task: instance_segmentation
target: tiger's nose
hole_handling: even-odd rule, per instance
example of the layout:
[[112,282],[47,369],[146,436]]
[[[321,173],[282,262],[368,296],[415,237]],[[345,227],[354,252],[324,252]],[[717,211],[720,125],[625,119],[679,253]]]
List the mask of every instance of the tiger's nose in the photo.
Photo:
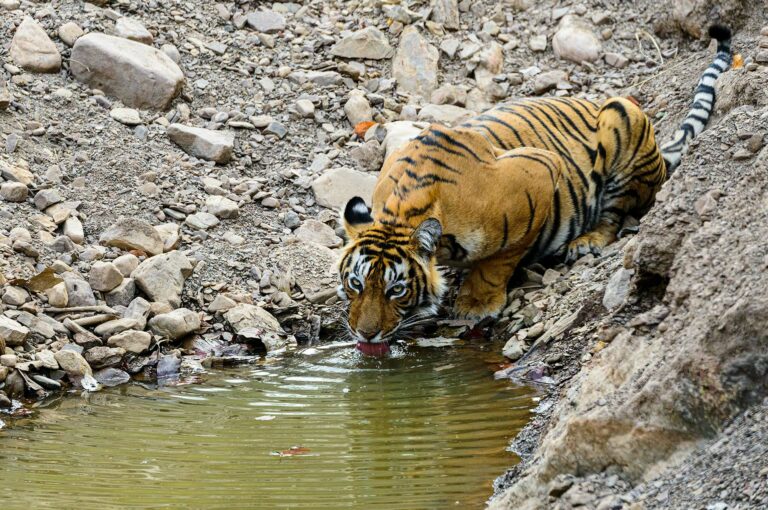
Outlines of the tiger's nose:
[[371,340],[372,339],[377,335],[378,335],[379,331],[374,329],[362,329],[362,328],[357,331],[361,336],[367,340]]

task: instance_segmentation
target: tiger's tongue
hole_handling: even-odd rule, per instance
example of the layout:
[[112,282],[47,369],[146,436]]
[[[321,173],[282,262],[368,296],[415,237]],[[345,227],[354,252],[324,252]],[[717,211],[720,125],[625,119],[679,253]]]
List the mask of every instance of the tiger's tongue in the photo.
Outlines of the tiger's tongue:
[[390,352],[389,346],[387,342],[381,342],[375,343],[365,342],[359,341],[356,347],[359,351],[365,355],[370,356],[384,356]]

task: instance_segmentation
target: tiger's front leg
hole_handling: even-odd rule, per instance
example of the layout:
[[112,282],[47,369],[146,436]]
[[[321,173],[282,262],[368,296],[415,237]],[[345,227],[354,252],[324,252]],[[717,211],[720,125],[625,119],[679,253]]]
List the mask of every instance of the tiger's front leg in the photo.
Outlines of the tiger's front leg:
[[509,280],[512,276],[522,256],[505,251],[493,255],[477,262],[472,266],[467,276],[460,286],[454,306],[454,314],[458,319],[480,320],[487,317],[497,317],[505,307],[507,299],[506,287]]

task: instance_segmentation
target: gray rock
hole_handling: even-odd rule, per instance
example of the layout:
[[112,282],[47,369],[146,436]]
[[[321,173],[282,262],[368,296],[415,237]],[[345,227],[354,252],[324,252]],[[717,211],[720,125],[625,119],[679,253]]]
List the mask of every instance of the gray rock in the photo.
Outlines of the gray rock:
[[4,315],[0,315],[0,340],[6,345],[10,347],[18,346],[23,344],[29,334],[29,329],[16,321]]
[[85,359],[89,364],[92,367],[97,369],[114,366],[120,363],[126,351],[119,347],[95,346],[85,352]]
[[115,120],[125,125],[132,126],[138,125],[143,123],[137,110],[130,108],[115,108],[110,111],[110,117]]
[[104,368],[92,374],[93,376],[99,384],[105,387],[113,387],[130,382],[130,375],[126,372],[122,370],[114,368]]
[[184,223],[195,229],[202,230],[206,230],[219,224],[220,221],[214,215],[207,212],[200,212],[187,216]]
[[560,58],[578,63],[585,61],[593,62],[598,59],[602,50],[602,46],[600,40],[592,31],[588,24],[576,16],[568,15],[561,20],[558,29],[553,38],[552,44],[556,55]]
[[95,262],[92,266],[89,275],[89,281],[91,288],[103,292],[108,292],[114,289],[123,282],[123,276],[114,264],[110,262]]
[[339,247],[342,243],[342,239],[337,236],[332,228],[326,224],[313,219],[308,219],[293,233],[301,241],[316,243],[326,247],[333,248]]
[[65,278],[66,293],[68,300],[66,305],[71,307],[82,306],[91,306],[96,304],[96,301],[89,283],[79,278],[73,277]]
[[12,286],[6,286],[3,293],[2,298],[2,302],[11,305],[16,306],[20,306],[27,302],[30,298],[29,293],[24,289],[20,287]]
[[533,81],[533,91],[537,94],[543,94],[548,91],[554,89],[557,85],[559,83],[567,80],[567,74],[565,71],[557,70],[553,70],[538,74]]
[[0,187],[0,197],[5,201],[19,203],[26,201],[28,194],[28,190],[27,186],[19,182],[4,182]]
[[43,367],[51,370],[55,370],[59,369],[58,363],[55,359],[54,353],[49,350],[43,350],[36,353],[35,356],[36,359],[42,362]]
[[134,41],[148,45],[153,43],[154,39],[151,33],[139,21],[125,17],[120,17],[115,24],[115,35]]
[[102,323],[93,329],[95,334],[103,338],[108,338],[125,331],[139,328],[140,324],[139,320],[127,317],[125,318],[117,319]]
[[629,297],[631,278],[635,271],[623,268],[620,268],[610,279],[605,289],[603,300],[604,307],[609,310],[615,310],[626,302],[628,295]]
[[149,326],[156,335],[175,340],[188,335],[200,329],[201,324],[199,314],[196,312],[183,308],[179,308],[169,313],[161,314],[154,316],[149,322]]
[[449,104],[438,105],[434,104],[426,104],[420,111],[418,115],[419,120],[427,122],[434,122],[450,126],[462,123],[475,115],[476,113],[461,107]]
[[426,40],[415,26],[408,26],[403,30],[397,52],[393,60],[392,69],[392,74],[397,81],[399,91],[404,94],[416,97],[429,98],[432,92],[437,88],[438,80],[438,69],[439,51]]
[[336,264],[339,256],[332,250],[320,244],[310,241],[299,240],[298,242],[288,242],[276,248],[271,254],[271,258],[282,267],[287,269],[308,300],[313,303],[323,303],[330,297],[336,295],[336,287],[338,283],[338,278],[336,274]]
[[512,361],[516,361],[522,357],[525,351],[526,347],[524,341],[520,340],[516,337],[511,337],[505,344],[502,350],[503,355],[508,358]]
[[34,201],[35,206],[40,210],[44,210],[53,205],[59,203],[64,200],[56,189],[44,189],[39,191],[35,194]]
[[58,27],[58,35],[61,40],[68,46],[72,47],[75,43],[78,38],[84,35],[84,32],[81,27],[74,22],[68,22]]
[[123,314],[125,318],[131,318],[137,321],[138,326],[137,329],[143,329],[146,325],[146,320],[151,310],[151,304],[146,300],[140,297],[136,297],[129,305],[125,313]]
[[229,219],[239,217],[239,208],[237,203],[225,197],[214,195],[206,198],[205,206],[208,212],[221,219]]
[[227,162],[231,159],[234,142],[234,134],[230,132],[216,131],[202,128],[198,128],[187,126],[180,124],[171,124],[167,130],[167,134],[172,141],[178,145],[186,152],[192,156],[222,164]]
[[127,250],[140,250],[151,256],[159,254],[163,252],[163,242],[156,230],[149,224],[139,219],[121,217],[103,233],[100,238],[100,242],[107,246],[111,246]]
[[136,293],[136,288],[135,281],[131,278],[124,278],[122,282],[113,289],[103,296],[104,297],[108,305],[113,307],[118,306],[128,306],[134,298]]
[[208,311],[212,313],[219,312],[223,312],[228,310],[236,306],[237,302],[223,294],[218,294],[214,299],[208,306]]
[[69,216],[64,222],[63,230],[63,234],[68,238],[74,243],[79,244],[83,244],[84,240],[84,231],[83,226],[79,219],[73,216]]
[[277,319],[268,312],[259,306],[241,303],[227,311],[224,316],[227,321],[237,334],[247,339],[257,340],[263,344],[267,351],[272,351],[283,347],[288,344],[290,340],[284,334]]
[[432,10],[431,19],[436,22],[442,24],[446,29],[453,30],[458,30],[460,26],[459,23],[459,17],[458,0],[432,0],[431,3]]
[[181,360],[176,353],[160,356],[157,366],[156,371],[158,379],[163,379],[172,378],[179,375],[181,364]]
[[623,55],[619,53],[613,53],[609,52],[604,55],[604,59],[607,64],[613,67],[618,68],[623,68],[627,66],[629,62],[629,59]]
[[133,271],[132,276],[138,286],[151,300],[168,303],[177,308],[180,304],[180,297],[186,278],[190,276],[193,268],[186,256],[176,250],[168,253],[149,258],[143,262]]
[[281,139],[285,137],[287,133],[287,128],[283,124],[273,121],[268,124],[264,130],[265,133],[274,135]]
[[389,44],[387,37],[377,28],[370,26],[357,31],[341,40],[331,48],[330,53],[335,56],[353,59],[363,59],[376,60],[391,58],[395,52]]
[[311,100],[305,99],[300,99],[295,102],[295,107],[296,111],[301,117],[306,118],[313,118],[315,111],[315,107]]
[[263,10],[261,11],[255,11],[247,14],[247,24],[252,28],[258,32],[267,33],[272,33],[281,31],[285,29],[285,18],[279,13],[269,10]]
[[358,123],[366,121],[372,121],[373,117],[373,112],[369,103],[364,94],[358,91],[353,91],[344,106],[344,111],[350,123],[354,128]]
[[74,350],[62,349],[54,354],[55,359],[61,369],[71,376],[75,376],[92,375],[92,370],[90,366],[83,356]]
[[184,83],[184,76],[179,66],[164,53],[147,45],[126,39],[99,33],[89,33],[77,39],[71,54],[71,72],[76,79],[120,99],[126,106],[143,109],[166,109],[174,98],[180,93]]
[[30,72],[49,73],[58,72],[61,66],[61,57],[55,45],[40,25],[32,17],[25,17],[17,29],[12,40],[9,53],[14,62],[19,66]]
[[322,206],[337,210],[347,203],[353,196],[360,196],[368,203],[370,203],[377,180],[375,175],[361,172],[347,168],[336,168],[328,171],[313,181],[312,188],[318,204]]

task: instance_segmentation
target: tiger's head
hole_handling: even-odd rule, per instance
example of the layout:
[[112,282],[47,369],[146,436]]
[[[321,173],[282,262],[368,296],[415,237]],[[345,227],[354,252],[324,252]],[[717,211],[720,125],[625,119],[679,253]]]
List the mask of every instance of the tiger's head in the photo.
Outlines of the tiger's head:
[[342,217],[348,241],[339,264],[340,285],[338,291],[340,297],[349,302],[348,329],[362,351],[374,344],[387,343],[435,314],[445,289],[443,278],[437,268],[435,255],[442,232],[441,222],[433,218],[427,219],[416,227],[383,224],[375,221],[362,198],[355,197],[346,204]]

